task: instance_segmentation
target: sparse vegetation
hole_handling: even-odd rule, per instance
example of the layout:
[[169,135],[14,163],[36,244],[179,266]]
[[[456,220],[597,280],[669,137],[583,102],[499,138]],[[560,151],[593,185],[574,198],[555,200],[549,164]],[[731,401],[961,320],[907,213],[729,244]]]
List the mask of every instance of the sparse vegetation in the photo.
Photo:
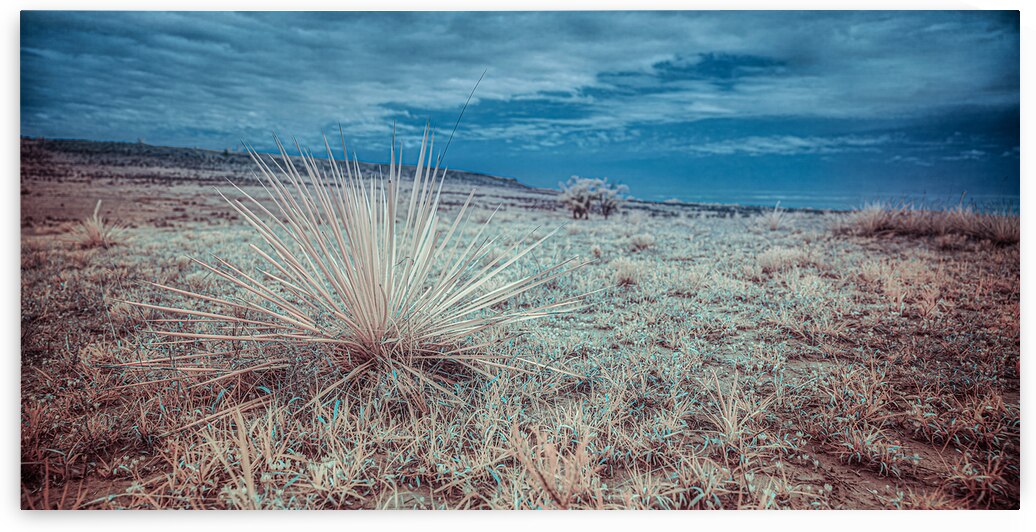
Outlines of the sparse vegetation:
[[[962,241],[940,243],[934,235],[836,232],[840,215],[787,211],[777,231],[705,206],[628,204],[628,214],[558,232],[521,257],[521,252],[570,219],[548,194],[507,186],[482,186],[469,203],[469,181],[446,179],[437,208],[435,230],[445,237],[462,211],[478,224],[458,225],[450,241],[460,249],[495,242],[466,266],[474,273],[518,260],[477,286],[471,297],[508,294],[532,276],[545,281],[472,314],[467,323],[518,315],[584,295],[582,310],[486,328],[453,344],[472,349],[452,355],[466,362],[400,360],[342,383],[354,366],[340,364],[342,350],[310,337],[269,341],[260,334],[295,334],[268,310],[303,322],[266,298],[275,294],[322,328],[333,322],[305,302],[325,308],[300,270],[320,278],[330,296],[336,288],[307,264],[329,256],[342,264],[332,231],[310,236],[312,253],[298,253],[291,235],[305,237],[305,220],[294,228],[259,184],[238,181],[239,196],[284,245],[284,254],[212,195],[209,181],[179,181],[156,190],[146,178],[106,180],[137,165],[149,174],[170,175],[199,154],[146,156],[138,151],[157,147],[130,145],[128,156],[90,154],[91,161],[23,166],[23,186],[32,190],[22,214],[21,507],[29,508],[148,509],[155,508],[467,509],[584,508],[727,509],[1017,508],[1020,488],[1020,247],[961,234]],[[120,211],[125,245],[84,248],[69,238],[101,192],[142,208]],[[544,272],[570,257],[591,255],[599,259],[563,277]],[[311,188],[308,195],[292,192],[299,209],[319,208],[324,195]],[[125,300],[220,315],[217,319],[125,304]],[[428,376],[422,389],[403,383],[404,363]],[[231,307],[149,285],[151,282],[235,304]],[[634,253],[629,242],[637,235],[652,235],[656,244]],[[155,337],[154,330],[225,337],[213,338]],[[402,346],[390,338],[376,348],[395,358]],[[429,265],[429,280],[439,279],[452,262]],[[212,153],[230,168],[247,155]],[[226,266],[230,265],[270,288],[268,293]],[[211,270],[184,255],[215,258]],[[306,182],[305,162],[292,158]],[[400,186],[400,206],[412,200]]]

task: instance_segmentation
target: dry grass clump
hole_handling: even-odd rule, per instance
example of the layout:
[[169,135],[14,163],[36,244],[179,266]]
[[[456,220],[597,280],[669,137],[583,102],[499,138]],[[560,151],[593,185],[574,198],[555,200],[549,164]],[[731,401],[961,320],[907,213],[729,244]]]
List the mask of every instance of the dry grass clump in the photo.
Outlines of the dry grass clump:
[[110,320],[115,327],[131,327],[145,323],[145,314],[142,309],[125,302],[119,302],[113,303],[108,310]]
[[778,200],[773,210],[759,216],[759,222],[771,231],[775,231],[779,229],[782,222],[784,220],[786,211],[780,207],[780,203]]
[[1020,419],[1017,409],[1009,408],[1000,394],[988,393],[980,396],[922,397],[916,399],[904,416],[903,425],[916,438],[938,445],[952,444],[974,446],[982,450],[1011,449],[1020,436]]
[[945,234],[936,237],[934,241],[935,244],[938,249],[946,251],[953,251],[960,250],[965,248],[969,240],[966,236],[958,234]]
[[612,260],[611,265],[613,272],[613,277],[615,282],[618,286],[625,287],[637,285],[640,281],[643,274],[643,265],[637,262],[623,258]]
[[827,341],[843,339],[847,337],[847,324],[835,313],[834,309],[822,306],[818,303],[794,307],[783,306],[776,309],[765,319],[766,323],[786,332],[812,346],[818,346]]
[[755,443],[754,438],[760,434],[759,425],[766,414],[769,407],[776,398],[773,394],[759,398],[754,397],[745,390],[736,373],[728,390],[724,390],[717,374],[712,374],[712,396],[717,409],[706,413],[705,417],[712,426],[714,437],[712,441],[720,446],[724,453],[740,456],[747,454],[748,448]]
[[631,252],[638,252],[646,250],[654,246],[656,241],[655,237],[649,234],[638,234],[631,236],[628,240],[628,246]]
[[757,262],[763,273],[774,273],[803,265],[809,262],[809,256],[805,251],[796,248],[778,247],[773,247],[759,254],[756,258]]
[[897,508],[912,510],[950,510],[959,508],[960,502],[942,490],[936,489],[929,491],[916,492],[908,488],[905,493],[900,493],[894,502],[897,503]]
[[[427,386],[446,392],[449,380],[441,374],[445,363],[487,375],[483,368],[504,366],[478,337],[487,330],[576,309],[578,298],[556,300],[540,306],[491,313],[493,307],[570,272],[573,258],[516,279],[487,288],[553,233],[527,243],[522,238],[502,251],[495,250],[497,238],[484,236],[491,218],[472,234],[465,225],[473,191],[451,222],[441,224],[439,206],[444,172],[431,165],[431,148],[426,130],[408,197],[402,189],[402,160],[393,147],[388,177],[364,182],[357,163],[320,162],[300,148],[301,170],[278,142],[281,158],[267,160],[252,150],[271,207],[238,188],[241,199],[226,201],[258,233],[266,247],[250,246],[261,266],[254,275],[220,257],[211,264],[197,261],[211,276],[210,282],[238,291],[240,297],[213,295],[159,284],[155,286],[196,305],[175,307],[141,302],[134,304],[177,317],[156,323],[159,333],[175,341],[196,342],[203,347],[193,355],[214,379],[291,366],[293,359],[268,349],[264,358],[225,357],[226,368],[212,367],[230,343],[303,347],[328,360],[344,377],[339,384],[376,369],[391,376],[412,397]],[[189,284],[202,287],[193,277]]]
[[670,281],[670,293],[680,297],[695,297],[706,285],[713,273],[711,267],[704,265],[697,265],[686,269],[681,269],[677,271]]
[[1019,216],[995,214],[972,213],[964,216],[964,220],[958,224],[963,228],[962,233],[990,241],[996,244],[1005,245],[1014,244],[1020,242],[1020,223]]
[[836,435],[837,447],[834,454],[848,465],[859,464],[871,467],[877,471],[879,475],[901,477],[906,468],[914,467],[919,459],[916,455],[909,455],[906,448],[898,441],[890,439],[888,435],[880,428],[871,426],[865,428],[850,426]]
[[86,219],[82,220],[78,228],[78,244],[84,248],[107,248],[119,244],[122,240],[123,228],[117,224],[106,221],[100,214],[100,208],[103,200],[98,200],[92,215]]
[[530,495],[533,499],[526,503],[529,508],[550,508],[567,509],[572,507],[585,508],[602,508],[604,488],[598,474],[602,467],[588,451],[589,433],[586,431],[570,453],[563,453],[555,442],[550,441],[540,430],[528,435],[515,431],[511,438],[514,457],[519,461],[525,471],[530,483],[535,489]]
[[947,484],[949,488],[960,495],[969,506],[980,508],[990,508],[1005,505],[1017,500],[1017,466],[1012,466],[1015,470],[1013,482],[1010,461],[1000,454],[988,453],[984,458],[971,456],[970,453],[965,453],[956,464],[952,466],[947,478]]
[[[894,208],[882,203],[872,203],[859,210],[852,213],[842,226],[837,229],[841,232],[863,236],[874,236],[890,234],[913,236],[931,236],[960,235],[1001,245],[1017,244],[1020,237],[1020,223],[1017,215],[978,212],[973,209],[962,206],[946,211],[932,211],[920,210],[907,206]],[[938,244],[942,246],[954,246],[958,244],[944,239]]]
[[945,269],[940,266],[935,266],[913,259],[905,261],[869,261],[862,264],[859,269],[858,278],[866,287],[884,295],[895,312],[901,314],[907,312],[925,320],[933,318],[944,310],[947,304],[945,300]]

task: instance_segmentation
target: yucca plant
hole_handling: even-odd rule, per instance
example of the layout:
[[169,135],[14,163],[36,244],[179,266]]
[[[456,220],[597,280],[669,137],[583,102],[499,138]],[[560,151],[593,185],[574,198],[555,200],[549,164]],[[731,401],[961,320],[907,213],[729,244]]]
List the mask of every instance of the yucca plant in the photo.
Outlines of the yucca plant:
[[[221,258],[211,263],[196,261],[220,282],[247,297],[229,299],[164,285],[157,287],[201,304],[205,310],[136,302],[141,307],[178,316],[160,323],[208,325],[208,330],[159,329],[159,333],[177,341],[282,343],[309,348],[331,358],[345,376],[340,383],[376,369],[389,371],[413,393],[425,384],[444,390],[433,368],[440,362],[459,364],[484,374],[490,366],[514,368],[518,360],[503,360],[491,350],[493,340],[479,340],[485,330],[579,308],[580,297],[551,301],[535,308],[498,310],[500,304],[584,265],[571,259],[514,280],[503,280],[505,273],[554,233],[530,241],[520,240],[504,252],[494,251],[497,238],[486,237],[491,215],[472,238],[463,236],[474,189],[451,222],[441,225],[439,208],[445,171],[431,164],[432,145],[426,128],[408,195],[403,192],[403,164],[393,142],[388,175],[365,180],[355,159],[350,163],[343,144],[344,161],[335,161],[325,138],[329,160],[322,162],[296,144],[301,156],[298,165],[279,141],[280,160],[249,150],[271,207],[235,186],[239,199],[224,198],[258,235],[265,246],[248,245],[264,267],[253,275]],[[287,357],[256,361],[214,377],[286,366]]]

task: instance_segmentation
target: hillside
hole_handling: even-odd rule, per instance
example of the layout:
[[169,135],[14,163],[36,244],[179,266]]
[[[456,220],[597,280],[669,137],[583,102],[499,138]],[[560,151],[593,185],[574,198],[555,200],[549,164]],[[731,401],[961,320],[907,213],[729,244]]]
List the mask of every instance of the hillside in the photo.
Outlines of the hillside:
[[[247,153],[190,148],[158,146],[141,143],[54,139],[22,138],[21,146],[22,162],[22,176],[66,178],[73,177],[101,178],[116,177],[145,180],[170,178],[199,181],[250,181],[255,166]],[[531,189],[513,179],[460,170],[448,170],[446,176],[447,182],[457,185],[502,187],[524,190]],[[387,165],[360,162],[359,166],[365,175],[377,175],[387,173]]]

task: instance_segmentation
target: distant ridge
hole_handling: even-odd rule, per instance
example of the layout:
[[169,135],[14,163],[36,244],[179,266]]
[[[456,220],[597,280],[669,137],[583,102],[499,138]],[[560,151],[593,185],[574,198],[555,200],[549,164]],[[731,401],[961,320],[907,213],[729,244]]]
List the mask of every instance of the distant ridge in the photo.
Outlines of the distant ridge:
[[[138,177],[126,172],[120,172],[118,178],[159,178],[147,170],[162,170],[159,176],[173,179],[200,180],[251,180],[255,166],[248,154],[240,152],[152,145],[141,142],[92,141],[88,140],[21,137],[23,175],[27,165],[38,173],[61,175],[67,172],[82,172],[82,168],[92,165],[100,167],[134,168],[140,171]],[[486,186],[533,190],[515,179],[459,170],[448,169],[445,176],[448,182],[478,186]],[[359,162],[359,167],[365,176],[387,174],[387,164]],[[169,173],[171,169],[181,170],[181,173]],[[413,170],[413,165],[404,166]]]
[[[157,185],[184,182],[220,184],[228,180],[241,184],[254,183],[255,164],[247,153],[194,148],[159,146],[142,143],[21,137],[21,173],[23,178],[66,180],[101,180],[146,182]],[[538,197],[543,206],[556,205],[558,190],[528,186],[514,179],[460,170],[447,170],[446,179],[455,192],[462,189],[465,195],[472,187],[517,193],[526,197]],[[756,214],[772,211],[774,207],[731,204],[661,201],[633,198],[627,198],[627,207],[654,213],[662,213],[690,208],[701,212]],[[366,177],[388,174],[387,164],[359,162],[360,170]],[[831,209],[787,208],[788,212],[823,213]],[[412,172],[414,166],[406,165]]]

